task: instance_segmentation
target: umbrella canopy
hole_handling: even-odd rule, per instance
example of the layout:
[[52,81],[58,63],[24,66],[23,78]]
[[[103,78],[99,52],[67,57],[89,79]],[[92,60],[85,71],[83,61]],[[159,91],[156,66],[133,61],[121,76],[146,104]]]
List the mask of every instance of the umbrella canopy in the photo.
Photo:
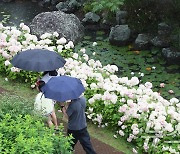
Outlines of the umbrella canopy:
[[23,51],[14,56],[12,60],[11,61],[12,65],[18,68],[29,71],[41,72],[42,71],[49,71],[54,70],[58,68],[63,67],[66,61],[57,53],[53,51],[51,51],[44,49],[28,49],[30,50]]
[[69,100],[77,99],[85,90],[85,89],[81,81],[81,80],[78,79],[73,77],[65,76],[59,76],[55,77],[52,77],[41,89],[47,99],[48,98],[61,102],[63,102]]

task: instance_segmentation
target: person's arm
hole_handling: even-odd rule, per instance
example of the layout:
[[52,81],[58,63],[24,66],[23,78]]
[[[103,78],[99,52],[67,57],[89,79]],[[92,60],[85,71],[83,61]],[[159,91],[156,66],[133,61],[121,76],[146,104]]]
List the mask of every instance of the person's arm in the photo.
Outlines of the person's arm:
[[61,107],[62,112],[66,119],[68,119],[68,116],[66,112],[66,107],[64,106]]
[[63,114],[63,121],[68,122],[68,117],[69,117],[67,113],[67,109],[69,104],[68,102],[67,105],[64,103],[60,103],[61,110]]

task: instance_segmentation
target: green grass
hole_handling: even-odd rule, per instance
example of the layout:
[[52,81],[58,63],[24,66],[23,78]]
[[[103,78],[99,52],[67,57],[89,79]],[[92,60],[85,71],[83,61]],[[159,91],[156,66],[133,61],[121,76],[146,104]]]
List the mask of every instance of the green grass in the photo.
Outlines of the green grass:
[[28,84],[23,83],[13,80],[5,81],[5,77],[1,75],[0,76],[0,86],[5,89],[12,94],[16,94],[23,97],[27,99],[27,98],[34,99],[36,94],[38,93],[36,89],[32,90],[30,87],[30,84],[26,83]]
[[101,141],[111,146],[120,151],[124,152],[126,154],[132,154],[132,151],[133,145],[129,143],[124,139],[123,138],[119,138],[115,139],[113,136],[114,134],[109,130],[105,128],[99,128],[95,125],[91,124],[93,123],[88,123],[88,130],[92,137],[96,138]]
[[[18,96],[15,98],[20,100],[18,101],[24,100],[28,102],[29,101],[32,105],[33,100],[34,100],[37,93],[36,89],[31,89],[29,84],[21,83],[17,81],[5,81],[5,76],[4,78],[1,74],[0,76],[0,87],[1,87],[7,90],[7,93],[5,94],[0,94],[4,96],[2,97],[1,95],[0,100],[0,102],[5,99],[7,99],[7,100],[14,97],[14,96]],[[89,131],[91,136],[113,147],[119,151],[121,151],[125,153],[126,154],[132,154],[132,151],[133,145],[121,138],[116,139],[112,136],[114,135],[111,131],[104,128],[99,128],[91,123],[88,123],[88,131]],[[62,118],[62,115],[59,113],[56,115],[60,118]]]

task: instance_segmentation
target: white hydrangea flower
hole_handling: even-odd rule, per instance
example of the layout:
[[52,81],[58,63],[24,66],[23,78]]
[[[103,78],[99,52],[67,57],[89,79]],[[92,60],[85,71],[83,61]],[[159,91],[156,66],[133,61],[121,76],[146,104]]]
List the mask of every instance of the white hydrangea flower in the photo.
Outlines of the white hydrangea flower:
[[96,46],[97,44],[97,42],[93,42],[92,46]]
[[120,131],[118,132],[120,136],[124,136],[125,134],[122,130],[118,130]]
[[69,44],[67,44],[63,47],[65,47],[65,49],[70,49],[71,48]]
[[36,87],[34,84],[32,85],[31,86],[32,89]]
[[57,44],[66,44],[67,40],[63,37],[61,38],[58,40],[57,39]]
[[97,87],[96,83],[91,83],[90,86],[91,89],[97,89]]
[[151,89],[152,87],[152,83],[150,82],[146,82],[145,85],[147,88]]
[[81,48],[80,51],[80,52],[85,53],[86,51],[86,49],[85,48]]
[[73,53],[73,56],[72,56],[74,59],[78,59],[78,54],[77,53]]
[[179,100],[176,98],[171,98],[170,101],[170,103],[174,104],[179,103]]
[[28,26],[24,25],[23,24],[22,29],[24,31],[28,31],[26,32],[30,33],[30,28]]
[[134,148],[132,149],[133,153],[137,154],[138,153],[136,149]]
[[53,32],[53,36],[58,37],[59,36],[58,32]]
[[5,66],[7,66],[11,64],[8,59],[7,61],[6,59],[5,64]]
[[72,41],[69,41],[68,43],[70,47],[70,48],[74,48],[74,45]]

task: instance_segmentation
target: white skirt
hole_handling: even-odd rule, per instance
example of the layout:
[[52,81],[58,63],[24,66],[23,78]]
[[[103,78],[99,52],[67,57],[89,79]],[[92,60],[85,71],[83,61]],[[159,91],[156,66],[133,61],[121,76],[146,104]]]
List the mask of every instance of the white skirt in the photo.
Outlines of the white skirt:
[[34,108],[35,111],[45,116],[47,116],[53,112],[54,108],[54,101],[50,99],[44,97],[44,94],[40,92],[41,93],[38,93],[35,99]]

